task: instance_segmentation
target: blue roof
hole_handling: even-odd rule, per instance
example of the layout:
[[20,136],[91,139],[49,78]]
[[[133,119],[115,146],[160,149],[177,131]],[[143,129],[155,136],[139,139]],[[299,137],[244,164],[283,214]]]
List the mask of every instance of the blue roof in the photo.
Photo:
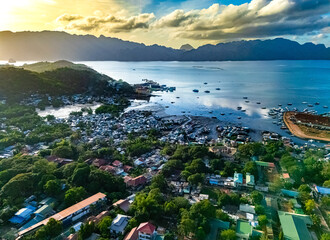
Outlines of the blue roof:
[[31,220],[22,226],[19,230],[20,231],[21,231],[30,227],[43,220],[44,220],[44,218],[38,215],[36,216]]
[[24,222],[25,220],[26,219],[21,217],[14,215],[16,216],[14,216],[10,219],[9,220],[10,222],[16,224],[20,224]]
[[281,189],[281,192],[285,195],[290,197],[294,197],[295,198],[299,196],[299,193],[298,192],[284,189]]
[[323,187],[317,186],[316,185],[316,190],[320,193],[324,195],[329,195],[330,193],[330,188]]
[[243,174],[241,173],[236,173],[235,171],[234,178],[234,182],[243,183]]

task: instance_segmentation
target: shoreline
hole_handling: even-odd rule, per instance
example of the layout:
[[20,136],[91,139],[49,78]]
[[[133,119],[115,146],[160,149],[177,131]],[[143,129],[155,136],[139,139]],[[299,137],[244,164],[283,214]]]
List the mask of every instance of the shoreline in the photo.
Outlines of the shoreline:
[[310,139],[322,141],[326,142],[330,142],[330,140],[329,138],[325,138],[321,137],[313,136],[308,135],[302,131],[299,127],[290,120],[290,116],[291,116],[293,112],[289,111],[283,114],[283,120],[285,124],[288,128],[291,133],[295,136],[299,138],[306,139]]

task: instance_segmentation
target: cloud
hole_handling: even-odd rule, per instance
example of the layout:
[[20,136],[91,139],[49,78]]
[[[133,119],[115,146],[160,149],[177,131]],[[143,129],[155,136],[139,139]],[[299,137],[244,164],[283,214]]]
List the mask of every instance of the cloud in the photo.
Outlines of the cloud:
[[218,40],[229,39],[246,38],[269,37],[287,35],[304,34],[320,30],[329,26],[330,22],[329,17],[323,15],[328,13],[330,2],[329,0],[252,0],[251,2],[239,5],[235,5],[231,4],[226,6],[215,4],[206,9],[186,11],[180,10],[176,10],[169,14],[157,20],[152,26],[156,28],[167,28],[172,30],[177,38],[183,38],[197,40]]
[[66,30],[91,31],[95,31],[100,30],[112,32],[116,33],[117,32],[126,32],[131,31],[137,29],[144,29],[148,28],[151,20],[155,18],[154,13],[145,13],[134,16],[128,17],[118,17],[113,15],[103,16],[97,11],[97,15],[93,16],[83,17],[79,15],[74,15],[64,14],[57,18],[57,23],[64,25]]

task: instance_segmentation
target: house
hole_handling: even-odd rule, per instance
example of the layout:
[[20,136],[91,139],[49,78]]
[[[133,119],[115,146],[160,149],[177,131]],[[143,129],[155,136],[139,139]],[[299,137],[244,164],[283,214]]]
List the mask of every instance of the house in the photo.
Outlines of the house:
[[254,175],[249,174],[251,173],[246,173],[246,185],[249,186],[253,187],[255,184],[255,182]]
[[59,164],[57,165],[62,166],[73,162],[73,160],[71,159],[60,158],[56,156],[49,156],[45,158],[50,162],[53,162]]
[[24,208],[21,209],[17,212],[15,214],[11,219],[9,219],[10,222],[16,224],[21,224],[25,222],[30,219],[30,218],[32,214],[36,209],[36,207],[29,205]]
[[141,223],[138,227],[134,228],[125,236],[124,240],[152,240],[157,236],[156,227],[152,224],[148,222],[144,222],[146,223]]
[[239,239],[248,240],[252,235],[252,227],[249,222],[241,220],[238,220],[237,223],[236,229],[236,233],[237,239]]
[[50,206],[56,202],[56,199],[55,199],[51,197],[48,197],[46,198],[39,202],[41,203],[38,204],[43,205],[50,205]]
[[43,205],[43,206],[36,210],[34,213],[36,216],[41,216],[39,217],[45,218],[51,215],[52,215],[53,211],[54,212],[52,208],[48,205]]
[[247,204],[240,204],[239,206],[239,210],[243,212],[255,214],[256,213],[255,210],[255,206]]
[[127,173],[131,172],[130,171],[133,167],[128,165],[124,165],[123,168],[123,170]]
[[124,178],[124,181],[128,187],[133,187],[133,188],[137,187],[141,185],[144,185],[147,181],[146,177],[142,175],[139,176],[134,178],[128,177],[128,176]]
[[128,224],[129,220],[129,217],[125,215],[119,214],[118,214],[112,222],[111,226],[110,227],[110,233],[117,235],[118,234],[123,234],[125,229]]
[[293,198],[297,198],[299,196],[299,192],[289,190],[285,189],[281,189],[281,193],[285,196],[291,197]]
[[121,162],[117,160],[115,160],[112,164],[113,166],[118,168],[122,168],[123,166],[122,162]]
[[129,209],[131,204],[129,200],[130,199],[123,199],[119,200],[112,205],[116,207],[117,207],[124,211],[125,213],[128,212]]
[[241,186],[243,183],[243,175],[244,174],[240,173],[235,172],[234,175],[234,186],[237,187]]
[[96,159],[92,161],[92,165],[98,168],[107,164],[107,161],[104,159],[96,158]]
[[112,174],[116,174],[116,169],[117,171],[116,167],[109,165],[103,165],[105,166],[101,166],[100,169],[108,172]]
[[284,237],[285,240],[289,239],[292,240],[311,240],[313,239],[307,227],[309,227],[312,225],[312,221],[310,217],[307,215],[297,214],[280,211],[278,211],[278,214],[280,221]]
[[[105,201],[106,199],[106,195],[102,193],[98,193],[94,195],[70,207],[65,209],[60,212],[55,214],[44,220],[35,224],[32,226],[28,228],[18,232],[18,236],[21,237],[27,234],[35,231],[48,223],[49,219],[53,218],[54,219],[62,222],[64,226],[65,225],[69,225],[72,222],[76,221],[90,212],[90,208],[92,205],[96,205],[101,201]],[[34,208],[33,211],[35,210]]]
[[320,195],[330,195],[330,188],[323,187],[317,186],[315,186],[315,191]]

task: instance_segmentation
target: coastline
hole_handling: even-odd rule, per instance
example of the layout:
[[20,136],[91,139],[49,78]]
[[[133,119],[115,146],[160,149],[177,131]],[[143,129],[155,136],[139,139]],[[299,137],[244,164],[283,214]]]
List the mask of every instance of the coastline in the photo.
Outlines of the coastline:
[[330,140],[329,138],[325,138],[314,136],[307,135],[307,134],[302,131],[299,127],[290,120],[290,118],[293,112],[289,111],[283,114],[283,120],[285,124],[293,135],[300,138],[305,139],[310,139],[322,141],[326,142],[330,142]]

